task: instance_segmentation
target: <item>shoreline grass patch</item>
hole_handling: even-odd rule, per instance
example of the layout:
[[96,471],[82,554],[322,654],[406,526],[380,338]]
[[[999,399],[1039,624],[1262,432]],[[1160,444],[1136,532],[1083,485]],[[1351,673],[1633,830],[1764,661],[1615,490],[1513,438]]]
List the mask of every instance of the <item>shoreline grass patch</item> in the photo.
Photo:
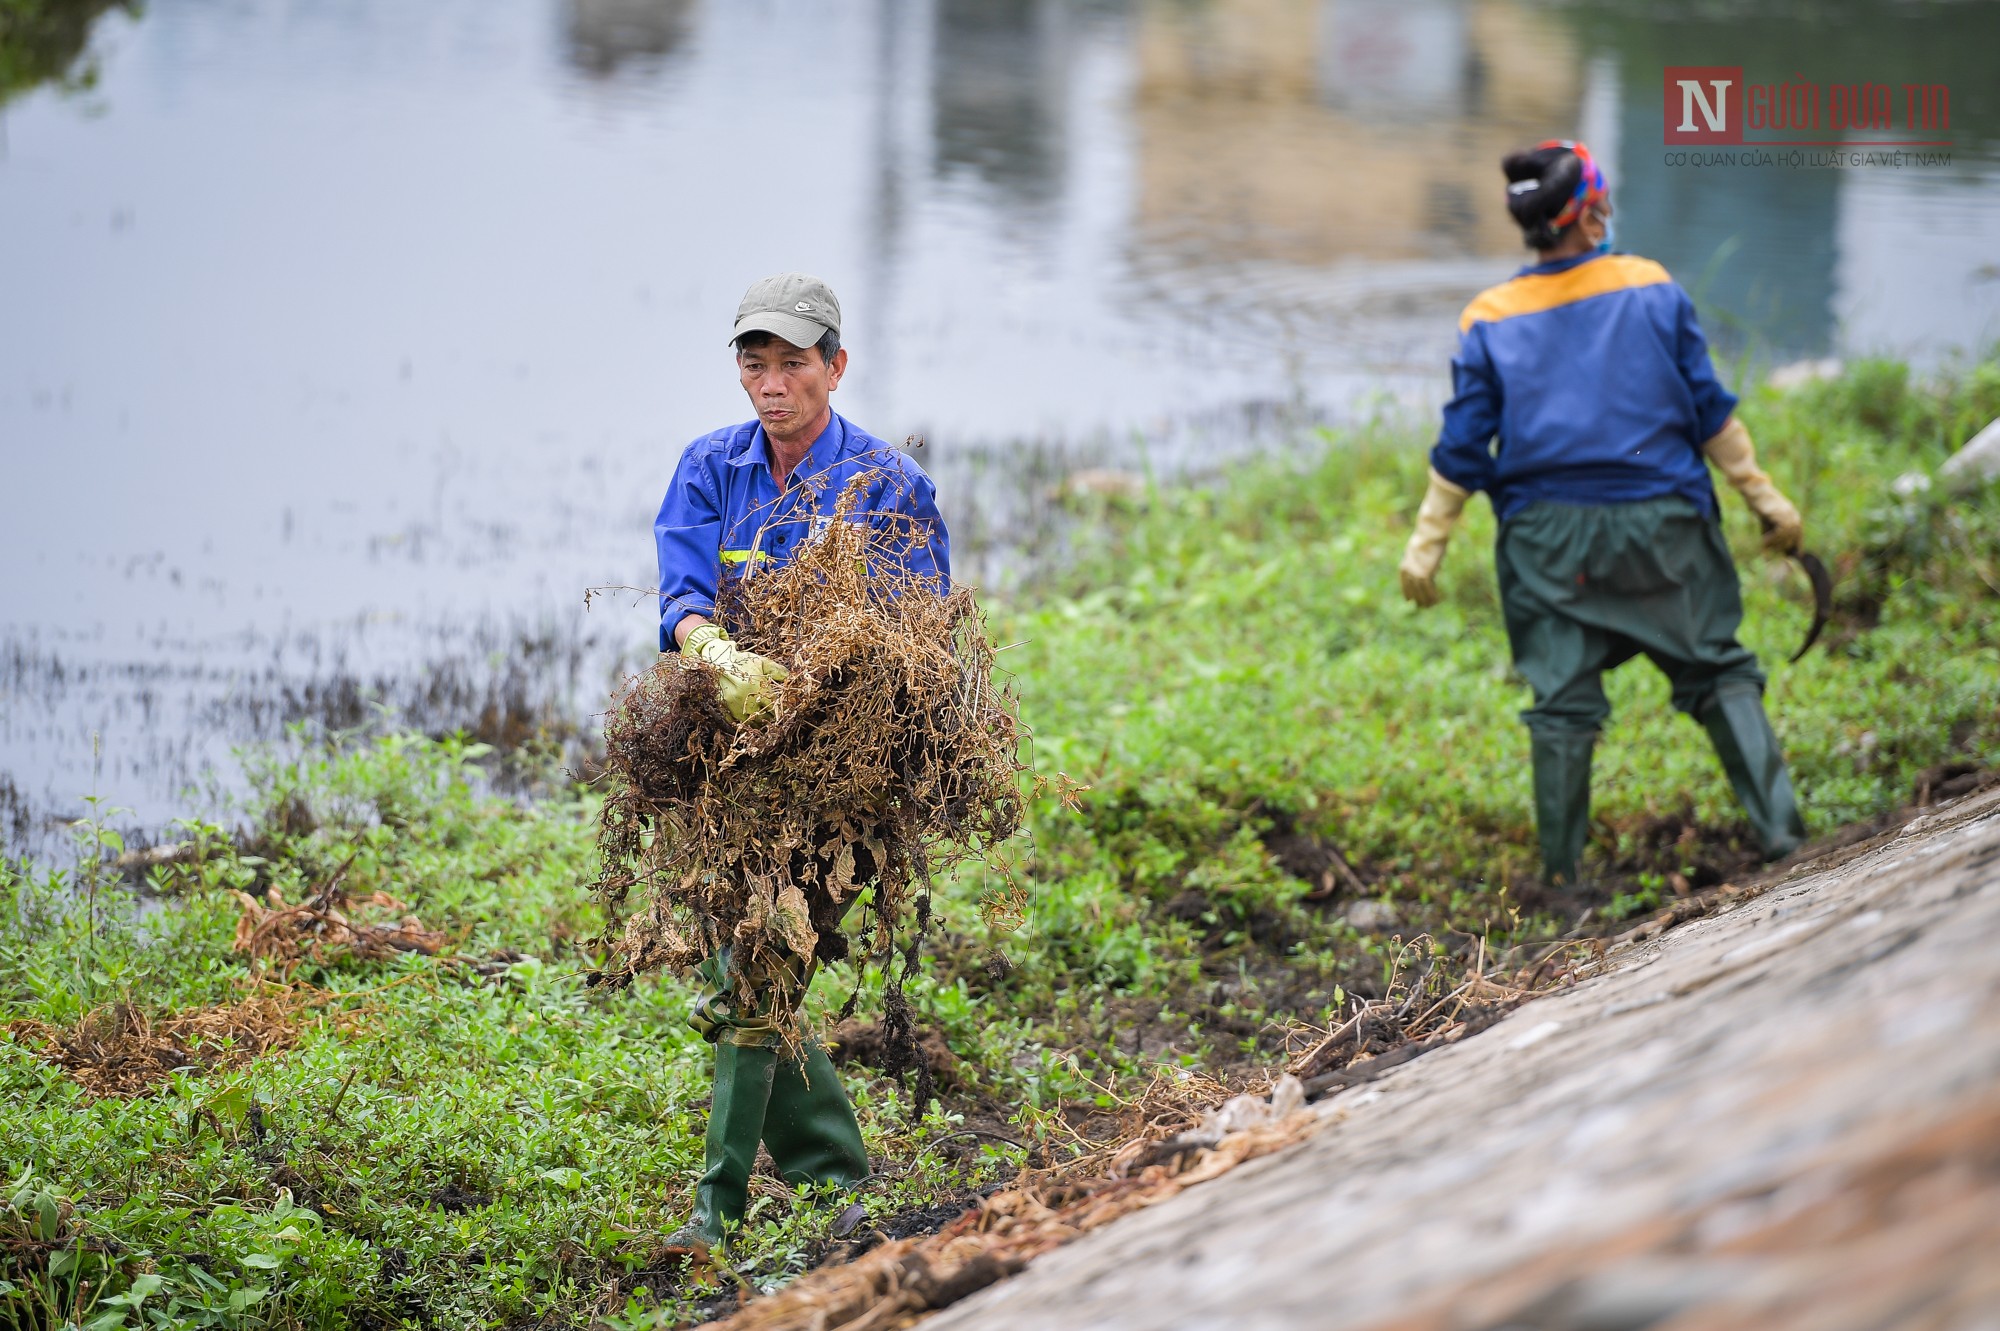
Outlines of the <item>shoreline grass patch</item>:
[[[1393,1016],[1425,1037],[1451,1032],[1434,1008],[1471,970],[1554,983],[1572,927],[1626,929],[1714,894],[1734,870],[1735,803],[1700,729],[1669,712],[1663,684],[1636,665],[1608,677],[1616,710],[1599,751],[1592,856],[1603,886],[1592,898],[1525,900],[1535,850],[1525,735],[1492,580],[1490,511],[1474,504],[1441,572],[1446,603],[1420,615],[1397,596],[1395,566],[1423,485],[1425,433],[1384,426],[1301,443],[1296,455],[1146,496],[1143,509],[1098,525],[1100,547],[1059,580],[986,611],[1036,738],[1037,765],[1087,783],[1075,811],[1052,790],[1030,801],[1015,863],[966,862],[935,878],[935,923],[907,992],[916,1019],[954,1055],[956,1085],[924,1116],[861,1056],[840,1068],[881,1176],[862,1193],[862,1232],[896,1234],[1036,1165],[1084,1162],[1117,1140],[1156,1077],[1241,1088],[1368,1013],[1322,1055],[1344,1076],[1385,1055],[1375,1019]],[[253,841],[202,833],[203,854],[152,868],[147,905],[106,886],[87,912],[69,872],[45,865],[0,864],[0,1017],[71,1028],[93,1008],[183,1012],[239,1001],[249,961],[233,949],[242,893],[300,903],[337,873],[356,900],[381,891],[449,938],[463,965],[415,954],[299,960],[291,976],[366,1009],[364,1032],[302,1035],[282,1055],[168,1081],[146,1097],[97,1099],[32,1050],[0,1040],[0,1158],[38,1216],[42,1195],[91,1286],[62,1313],[86,1324],[156,1277],[130,1327],[163,1315],[212,1327],[669,1326],[712,1310],[714,1290],[687,1289],[651,1252],[684,1215],[700,1160],[709,1048],[684,1026],[693,986],[668,975],[586,990],[605,922],[591,900],[600,793],[566,784],[534,803],[494,797],[464,740],[380,734],[270,754],[259,767]],[[1790,393],[1748,392],[1742,410],[1769,469],[1804,511],[1808,540],[1836,572],[1837,617],[1810,656],[1787,665],[1811,612],[1796,572],[1758,557],[1756,523],[1725,493],[1724,521],[1744,574],[1747,640],[1770,670],[1769,704],[1815,838],[1988,781],[2000,756],[2000,485],[1961,493],[1916,481],[2000,411],[2000,362],[1922,383],[1884,364]],[[839,1245],[829,1210],[761,1178],[736,1261],[756,1290],[779,1286]],[[843,992],[885,979],[879,957],[834,962],[811,1013],[827,1026]],[[1018,886],[1015,918],[981,910]],[[0,1270],[24,1291],[46,1268]]]

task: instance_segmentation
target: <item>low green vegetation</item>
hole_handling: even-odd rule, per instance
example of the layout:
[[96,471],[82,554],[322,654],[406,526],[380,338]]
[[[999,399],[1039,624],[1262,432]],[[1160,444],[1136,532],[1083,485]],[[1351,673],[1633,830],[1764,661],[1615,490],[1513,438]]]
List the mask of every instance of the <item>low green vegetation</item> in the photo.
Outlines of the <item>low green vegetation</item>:
[[[1446,603],[1418,612],[1397,597],[1395,571],[1427,463],[1402,430],[1380,429],[1337,439],[1293,468],[1275,462],[1221,487],[1168,492],[1079,565],[1063,591],[1007,627],[1038,737],[1038,766],[1064,769],[1094,787],[1085,822],[1092,854],[1109,850],[1128,881],[1157,892],[1193,873],[1258,880],[1255,835],[1274,817],[1324,833],[1403,897],[1458,889],[1482,896],[1493,919],[1499,890],[1530,875],[1535,863],[1526,732],[1514,719],[1529,697],[1510,666],[1491,559],[1495,523],[1483,500],[1470,506],[1440,574]],[[1745,582],[1745,638],[1769,672],[1768,705],[1792,763],[1811,831],[1824,833],[1907,800],[1921,770],[1954,757],[1989,756],[1998,733],[2000,547],[1994,491],[1949,497],[1931,478],[1941,461],[2000,411],[2000,366],[1990,363],[1923,389],[1896,363],[1862,363],[1836,382],[1753,397],[1742,409],[1768,469],[1805,512],[1807,541],[1835,570],[1838,611],[1819,648],[1787,665],[1811,621],[1810,589],[1796,566],[1759,553],[1755,521],[1724,487],[1724,516]],[[1653,868],[1643,838],[1663,825],[1699,823],[1712,859],[1739,826],[1731,793],[1699,727],[1669,709],[1664,679],[1641,659],[1606,678],[1615,709],[1595,761],[1596,868]]]
[[[593,794],[558,783],[531,801],[489,793],[474,745],[389,734],[333,747],[301,740],[260,769],[247,837],[193,827],[194,862],[154,867],[141,895],[107,867],[121,846],[95,819],[80,824],[77,868],[0,867],[0,1002],[15,1034],[0,1051],[0,1308],[17,1326],[665,1325],[696,1316],[716,1290],[683,1288],[654,1246],[685,1214],[699,1158],[709,1051],[682,1023],[691,990],[673,977],[589,990]],[[1730,796],[1699,728],[1669,712],[1664,683],[1641,661],[1614,676],[1615,718],[1599,751],[1594,893],[1554,898],[1535,885],[1522,687],[1509,671],[1491,570],[1491,516],[1480,503],[1446,559],[1446,604],[1420,613],[1397,597],[1395,568],[1425,469],[1414,432],[1385,426],[1313,441],[1217,485],[1160,491],[1129,511],[1082,515],[1098,536],[1068,574],[992,615],[1036,738],[1035,766],[1082,783],[1072,806],[1051,795],[1007,861],[953,880],[916,1001],[956,1056],[944,1102],[919,1120],[897,1087],[857,1060],[843,1067],[882,1175],[862,1196],[877,1222],[947,1204],[1037,1155],[1056,1159],[1163,1065],[1230,1075],[1273,1065],[1289,1022],[1319,1022],[1417,958],[1461,968],[1623,917],[1748,867]],[[1770,704],[1815,834],[1875,816],[2000,751],[2000,494],[1925,483],[1951,449],[2000,412],[2000,363],[1926,384],[1885,363],[1743,409],[1771,469],[1807,514],[1809,542],[1837,568],[1841,608],[1820,649],[1785,665],[1810,616],[1802,577],[1757,555],[1751,519],[1726,496],[1750,606],[1745,632],[1771,671]],[[443,957],[303,960],[258,978],[232,945],[243,892],[297,902],[338,875],[351,900],[383,891],[452,940]],[[206,1044],[141,1096],[95,1098],[50,1057],[181,1015],[262,996],[269,1053]],[[741,1278],[765,1286],[813,1261],[838,1207],[763,1182],[739,1254]],[[858,980],[836,967],[815,996],[823,1016]]]

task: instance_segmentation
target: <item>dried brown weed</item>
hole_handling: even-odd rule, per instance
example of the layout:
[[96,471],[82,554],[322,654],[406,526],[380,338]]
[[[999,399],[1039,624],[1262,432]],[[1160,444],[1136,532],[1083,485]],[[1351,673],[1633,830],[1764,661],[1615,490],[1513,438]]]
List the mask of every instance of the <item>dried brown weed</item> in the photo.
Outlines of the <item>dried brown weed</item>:
[[[1024,806],[1022,730],[1013,693],[994,678],[994,652],[971,591],[910,574],[906,553],[922,533],[892,519],[854,520],[860,488],[897,479],[868,472],[847,489],[806,550],[781,568],[751,564],[747,574],[724,585],[716,616],[739,644],[788,668],[769,721],[739,726],[722,710],[711,667],[670,654],[629,683],[606,722],[606,799],[599,829],[599,893],[612,916],[609,980],[659,968],[682,969],[730,945],[739,975],[754,974],[778,952],[830,962],[848,954],[841,919],[864,888],[874,893],[863,931],[870,954],[885,961],[900,952],[907,977],[929,918],[931,874],[1009,839],[1021,826]],[[910,1035],[898,977],[887,999],[890,1033]]]

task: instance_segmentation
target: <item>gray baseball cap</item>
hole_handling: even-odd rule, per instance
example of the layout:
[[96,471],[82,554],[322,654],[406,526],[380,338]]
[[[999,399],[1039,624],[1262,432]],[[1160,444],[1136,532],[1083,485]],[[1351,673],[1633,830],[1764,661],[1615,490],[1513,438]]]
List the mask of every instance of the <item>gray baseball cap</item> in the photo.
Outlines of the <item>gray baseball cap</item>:
[[840,331],[840,305],[830,288],[822,281],[806,274],[786,273],[753,282],[740,303],[731,342],[752,331],[768,332],[798,347],[812,346],[828,331]]

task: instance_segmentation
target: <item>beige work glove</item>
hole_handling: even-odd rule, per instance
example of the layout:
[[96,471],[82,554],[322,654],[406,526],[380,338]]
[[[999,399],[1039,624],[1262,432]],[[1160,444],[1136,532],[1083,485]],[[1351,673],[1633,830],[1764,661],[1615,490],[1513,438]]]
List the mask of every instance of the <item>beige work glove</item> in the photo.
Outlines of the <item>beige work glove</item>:
[[1403,597],[1421,607],[1435,606],[1440,598],[1435,579],[1451,534],[1470,493],[1446,479],[1433,468],[1430,472],[1427,491],[1418,511],[1415,528],[1408,542],[1399,570]]
[[764,720],[773,712],[773,684],[788,678],[788,671],[778,663],[739,648],[718,624],[702,624],[689,633],[681,647],[682,657],[701,660],[718,671],[718,695],[725,709],[735,721],[742,723]]
[[1771,479],[1757,464],[1754,446],[1747,429],[1733,416],[1724,427],[1704,445],[1704,451],[1744,499],[1763,525],[1765,550],[1782,555],[1796,554],[1802,547],[1802,518],[1796,507],[1780,492]]

